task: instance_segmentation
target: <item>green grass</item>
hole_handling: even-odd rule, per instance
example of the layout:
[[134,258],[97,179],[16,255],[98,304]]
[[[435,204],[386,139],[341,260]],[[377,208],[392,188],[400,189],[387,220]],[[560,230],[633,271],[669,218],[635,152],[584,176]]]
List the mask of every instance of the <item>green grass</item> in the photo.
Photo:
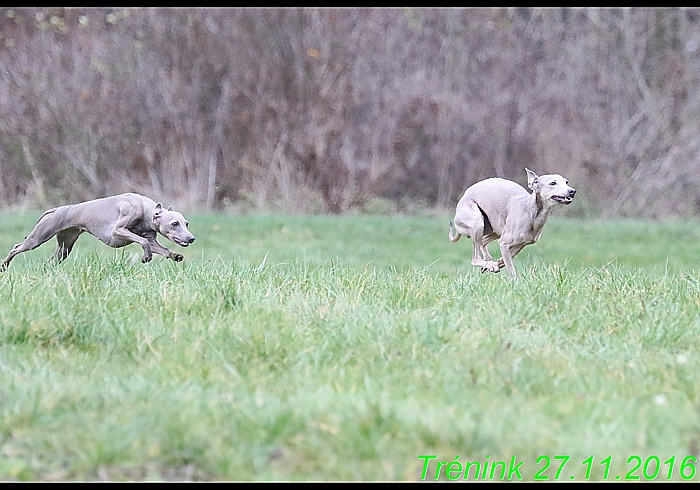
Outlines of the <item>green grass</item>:
[[[0,480],[421,480],[424,455],[435,455],[425,480],[434,480],[436,461],[507,461],[516,456],[524,480],[532,480],[548,456],[553,464],[544,474],[554,479],[561,455],[571,456],[558,480],[586,479],[586,458],[592,457],[590,481],[603,478],[603,459],[611,455],[609,480],[635,469],[627,458],[658,456],[662,466],[657,480],[666,480],[671,456],[675,456],[672,479],[677,480],[683,458],[700,453],[700,228],[697,223],[601,222],[552,218],[539,243],[525,249],[514,261],[520,280],[512,281],[504,274],[481,274],[470,266],[471,242],[449,243],[446,228],[449,217],[316,217],[188,215],[197,242],[184,251],[185,263],[175,263],[158,257],[143,266],[137,246],[111,251],[89,236],[81,237],[72,256],[60,266],[45,265],[55,242],[17,257],[0,282]],[[1,215],[0,253],[4,254],[29,231],[38,215]],[[646,480],[642,466],[632,474]],[[655,472],[652,457],[646,474]]]

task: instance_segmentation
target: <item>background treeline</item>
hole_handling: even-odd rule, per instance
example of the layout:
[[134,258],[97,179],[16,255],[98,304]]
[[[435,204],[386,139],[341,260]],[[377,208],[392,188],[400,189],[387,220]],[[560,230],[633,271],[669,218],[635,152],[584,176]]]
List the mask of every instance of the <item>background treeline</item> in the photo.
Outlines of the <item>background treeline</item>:
[[0,206],[63,204],[131,190],[184,207],[204,209],[281,209],[292,212],[399,211],[452,208],[467,185],[492,175],[525,182],[524,168],[564,174],[579,191],[579,201],[568,212],[641,217],[700,214],[700,10],[681,8],[591,9],[180,9],[1,8],[0,17]]

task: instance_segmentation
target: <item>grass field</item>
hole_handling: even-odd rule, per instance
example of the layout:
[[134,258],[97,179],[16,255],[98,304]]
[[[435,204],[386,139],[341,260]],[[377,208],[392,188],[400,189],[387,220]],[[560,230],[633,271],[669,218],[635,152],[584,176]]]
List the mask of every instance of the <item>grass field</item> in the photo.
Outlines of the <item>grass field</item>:
[[[136,245],[115,252],[88,236],[81,237],[72,256],[60,266],[45,265],[56,242],[18,256],[0,279],[0,480],[435,480],[463,479],[467,462],[479,462],[486,479],[498,479],[507,466],[505,479],[596,480],[700,479],[692,459],[700,457],[700,236],[699,223],[603,222],[552,218],[538,244],[528,247],[514,260],[521,278],[514,282],[504,274],[481,274],[470,266],[471,242],[446,240],[449,217],[318,217],[187,215],[198,241],[186,250],[183,264],[159,258],[143,266]],[[40,214],[1,214],[0,257],[25,236]],[[473,480],[476,466],[472,464],[466,478]]]

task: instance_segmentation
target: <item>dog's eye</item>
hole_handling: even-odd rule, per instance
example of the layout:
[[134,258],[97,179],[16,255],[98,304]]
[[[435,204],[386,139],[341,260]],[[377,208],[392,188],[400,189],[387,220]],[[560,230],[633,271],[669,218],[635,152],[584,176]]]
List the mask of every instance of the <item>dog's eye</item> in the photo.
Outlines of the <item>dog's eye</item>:
[[557,183],[556,181],[551,181],[550,184],[550,186],[554,186],[558,184]]
[[171,223],[171,226],[175,227],[179,226],[179,222],[177,221],[175,221]]
[[185,224],[186,228],[187,226],[188,228],[189,222],[186,221]]

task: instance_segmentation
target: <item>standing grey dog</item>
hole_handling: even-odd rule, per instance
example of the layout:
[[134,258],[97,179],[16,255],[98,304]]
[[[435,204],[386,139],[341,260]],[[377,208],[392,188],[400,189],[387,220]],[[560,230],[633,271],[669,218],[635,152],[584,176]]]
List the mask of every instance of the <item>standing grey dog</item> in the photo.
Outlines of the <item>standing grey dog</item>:
[[[499,178],[490,178],[476,183],[467,189],[457,205],[454,222],[450,222],[449,235],[450,241],[457,242],[462,234],[473,239],[474,251],[472,265],[480,268],[485,271],[498,272],[504,265],[511,277],[516,278],[516,273],[512,260],[526,245],[533,244],[539,239],[545,223],[554,207],[559,204],[571,204],[576,192],[562,176],[555,174],[539,176],[525,167],[528,179],[528,187],[532,190],[531,194],[515,182]],[[502,258],[494,262],[487,248],[487,244],[498,238]]]
[[128,193],[76,204],[63,206],[48,210],[41,216],[36,225],[22,243],[16,244],[0,265],[0,271],[4,271],[14,257],[20,253],[35,249],[56,235],[59,246],[52,258],[58,263],[67,258],[79,236],[84,232],[88,232],[110,247],[118,248],[134,242],[142,246],[144,252],[142,262],[150,262],[153,252],[178,262],[183,260],[183,255],[173,252],[159,244],[156,239],[158,233],[184,248],[196,240],[188,230],[188,223],[182,215],[171,208],[164,210],[161,205],[146,197],[135,193]]

